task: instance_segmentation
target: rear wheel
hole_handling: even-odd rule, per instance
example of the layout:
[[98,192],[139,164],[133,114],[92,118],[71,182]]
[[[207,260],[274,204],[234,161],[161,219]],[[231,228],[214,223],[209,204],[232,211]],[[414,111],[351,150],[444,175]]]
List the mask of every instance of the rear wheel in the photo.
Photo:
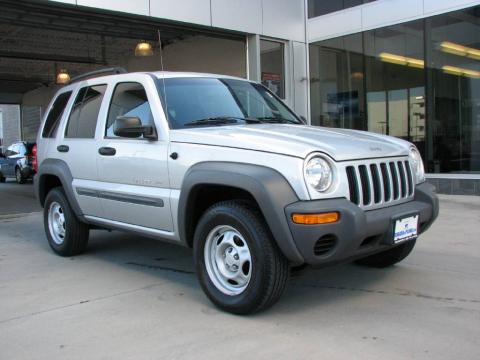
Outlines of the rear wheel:
[[6,178],[4,177],[2,173],[0,173],[0,183],[5,183],[6,182]]
[[23,175],[20,168],[18,166],[15,171],[15,177],[18,184],[23,184],[27,181],[26,180]]
[[356,261],[357,264],[364,266],[379,268],[389,267],[401,261],[407,257],[411,252],[415,246],[416,240],[411,240],[395,247],[392,249],[376,254],[367,257]]
[[49,244],[55,253],[62,256],[72,256],[82,253],[86,248],[88,242],[89,232],[89,227],[78,220],[73,212],[63,191],[61,188],[55,188],[48,193],[45,201],[44,210],[44,226]]
[[238,314],[246,314],[262,310],[274,304],[281,296],[285,288],[289,273],[289,266],[288,262],[276,245],[261,215],[253,206],[239,201],[227,201],[216,204],[206,211],[200,220],[195,231],[194,244],[194,253],[198,278],[204,291],[211,301],[221,309]]

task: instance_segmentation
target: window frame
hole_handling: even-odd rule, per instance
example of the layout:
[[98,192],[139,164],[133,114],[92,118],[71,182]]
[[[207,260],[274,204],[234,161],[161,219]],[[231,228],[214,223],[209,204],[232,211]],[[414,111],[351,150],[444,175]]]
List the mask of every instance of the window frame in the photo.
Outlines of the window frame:
[[[140,138],[132,138],[116,136],[108,136],[107,133],[108,125],[108,121],[110,110],[115,94],[117,87],[123,84],[138,84],[144,89],[152,116],[152,125],[156,134],[159,134],[155,120],[155,117],[153,109],[151,105],[151,100],[145,85],[141,81],[135,80],[120,80],[112,85],[112,90],[109,96],[108,106],[106,110],[104,126],[102,131],[103,135],[103,139],[112,140],[119,140],[142,141],[150,142],[154,141],[158,141],[158,139]],[[163,109],[163,103],[161,103],[162,107]],[[164,112],[166,110],[162,109]]]

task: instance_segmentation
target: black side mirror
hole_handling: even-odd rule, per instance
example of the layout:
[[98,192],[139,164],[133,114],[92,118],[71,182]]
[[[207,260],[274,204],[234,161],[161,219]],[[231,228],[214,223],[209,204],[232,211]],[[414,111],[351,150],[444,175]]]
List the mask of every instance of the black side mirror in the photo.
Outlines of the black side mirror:
[[140,118],[131,116],[120,116],[116,118],[113,127],[113,131],[116,136],[131,138],[137,138],[141,136],[147,139],[155,140],[157,139],[157,135],[154,127],[150,125],[142,125]]

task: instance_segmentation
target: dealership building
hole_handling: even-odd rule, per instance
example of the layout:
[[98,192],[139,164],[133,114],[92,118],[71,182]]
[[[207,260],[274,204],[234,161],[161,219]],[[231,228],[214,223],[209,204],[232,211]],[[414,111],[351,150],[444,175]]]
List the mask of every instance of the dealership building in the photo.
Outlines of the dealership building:
[[4,147],[17,140],[34,141],[41,117],[55,91],[73,76],[108,67],[124,67],[128,72],[165,70],[207,72],[237,76],[262,82],[283,99],[312,125],[366,130],[402,138],[415,143],[423,156],[429,179],[443,193],[480,194],[480,1],[452,0],[115,0],[16,1],[0,0],[0,138]]

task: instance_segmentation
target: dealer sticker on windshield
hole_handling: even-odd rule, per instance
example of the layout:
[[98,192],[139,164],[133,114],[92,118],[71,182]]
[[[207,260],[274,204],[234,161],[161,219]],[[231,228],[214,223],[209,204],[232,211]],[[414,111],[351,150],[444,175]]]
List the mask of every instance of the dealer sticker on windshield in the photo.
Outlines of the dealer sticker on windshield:
[[396,243],[416,238],[417,237],[418,219],[419,215],[412,216],[396,220],[394,230],[394,243]]

